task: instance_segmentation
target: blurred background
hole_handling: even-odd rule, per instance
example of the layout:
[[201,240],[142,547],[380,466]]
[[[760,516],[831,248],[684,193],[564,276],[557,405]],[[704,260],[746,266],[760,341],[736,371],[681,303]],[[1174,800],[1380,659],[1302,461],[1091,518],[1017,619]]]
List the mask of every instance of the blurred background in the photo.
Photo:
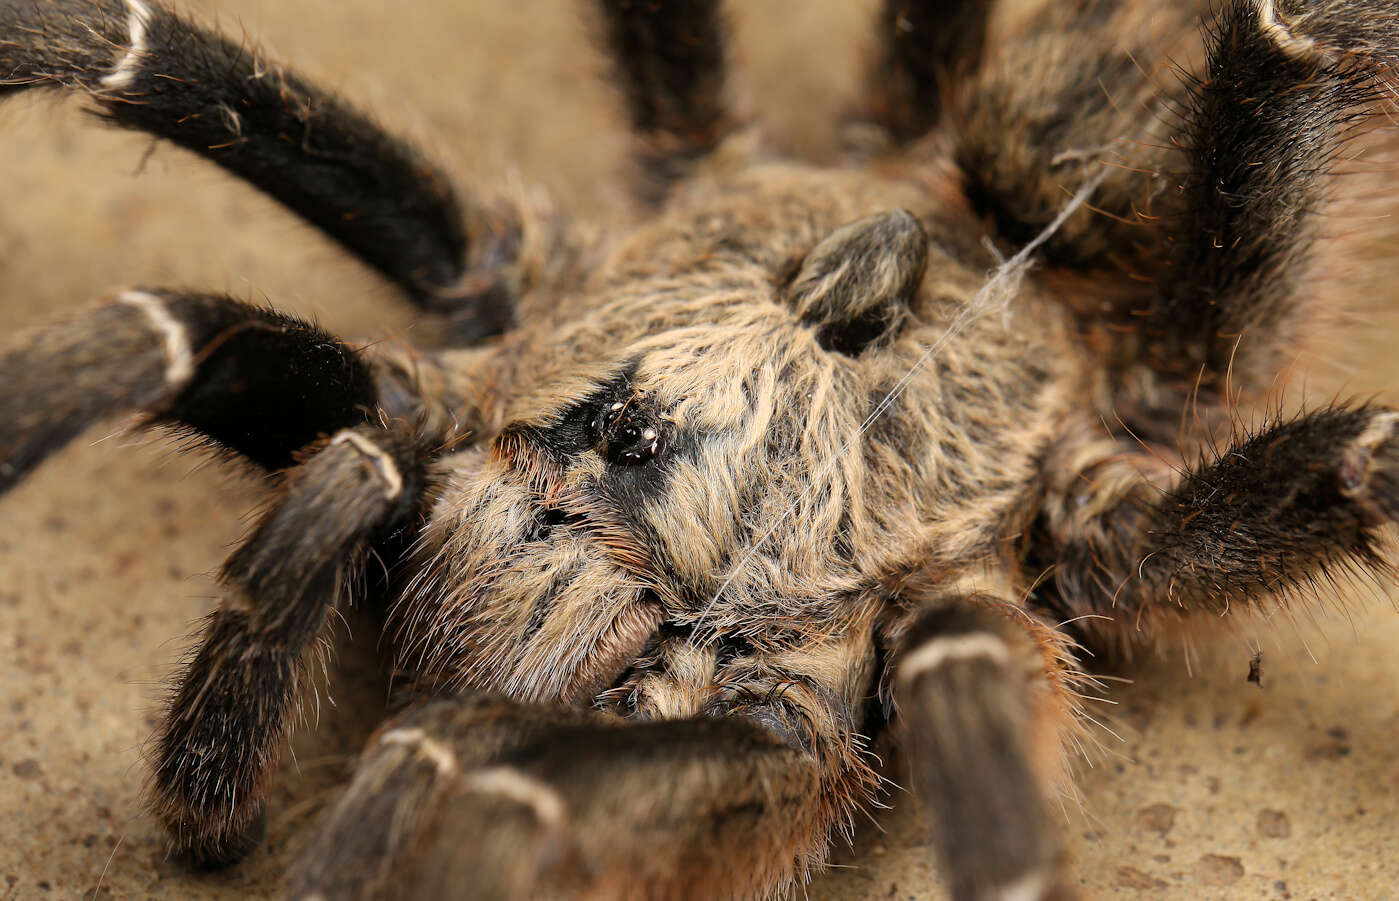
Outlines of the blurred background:
[[[268,840],[245,863],[217,874],[191,874],[165,860],[160,834],[139,806],[145,771],[140,755],[160,702],[160,685],[217,596],[212,576],[264,494],[255,482],[177,451],[174,441],[132,436],[114,422],[87,434],[16,490],[0,510],[0,898],[271,898],[303,826],[335,791],[381,706],[382,690],[365,659],[375,637],[361,632],[345,663],[286,760],[272,797]],[[1111,688],[1103,753],[1080,765],[1079,798],[1066,798],[1064,822],[1086,895],[1103,898],[1354,898],[1387,896],[1399,879],[1399,613],[1387,596],[1267,628],[1245,627],[1188,665],[1179,650],[1115,674],[1133,681]],[[95,126],[71,98],[22,98],[0,107],[0,336],[0,345],[123,284],[171,284],[218,290],[311,317],[344,336],[414,338],[414,311],[386,284],[260,195],[179,151]],[[518,178],[541,186],[581,215],[605,221],[622,209],[626,145],[617,108],[576,0],[532,0],[526,4],[433,0],[391,5],[373,0],[185,0],[182,7],[262,44],[424,143],[464,179]],[[833,149],[835,115],[853,99],[875,2],[747,0],[735,4],[736,93],[789,146],[819,160]],[[941,898],[925,830],[909,797],[894,793],[894,811],[877,814],[806,895],[820,899]],[[1332,355],[1347,366],[1315,376],[1308,393],[1325,400],[1335,391],[1399,400],[1391,282],[1351,272],[1372,310]],[[1262,689],[1245,681],[1254,641],[1265,651]],[[1362,235],[1373,223],[1356,219],[1343,226]]]

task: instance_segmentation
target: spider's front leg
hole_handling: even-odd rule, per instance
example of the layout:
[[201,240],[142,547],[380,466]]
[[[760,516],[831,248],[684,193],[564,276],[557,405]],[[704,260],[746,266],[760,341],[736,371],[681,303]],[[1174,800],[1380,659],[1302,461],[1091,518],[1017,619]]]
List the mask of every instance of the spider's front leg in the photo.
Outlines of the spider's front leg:
[[[0,358],[0,376],[11,389],[0,396],[0,489],[10,487],[47,455],[102,416],[136,409],[270,469],[280,469],[309,454],[307,462],[286,472],[281,497],[224,569],[225,604],[207,623],[201,646],[188,663],[156,743],[152,805],[169,829],[176,848],[202,863],[235,859],[251,847],[268,781],[300,698],[305,652],[320,637],[327,612],[369,544],[412,521],[425,488],[425,462],[446,437],[448,400],[421,389],[443,390],[431,359],[397,360],[390,355],[373,360],[304,321],[222,297],[151,289],[122,292],[114,302],[46,330]],[[403,419],[428,425],[423,432],[401,424]]]
[[223,604],[206,622],[197,650],[187,662],[156,738],[150,803],[170,833],[176,851],[201,864],[223,864],[240,858],[258,842],[265,795],[302,693],[307,652],[322,635],[327,616],[371,542],[413,522],[426,491],[428,450],[410,429],[362,426],[337,432],[320,451],[290,474],[287,487],[247,540],[226,562],[221,577],[225,592]]
[[399,717],[376,736],[360,761],[353,783],[322,821],[293,870],[291,896],[297,899],[459,897],[467,886],[473,898],[594,898],[761,897],[780,887],[823,853],[831,811],[823,808],[822,773],[811,756],[746,717],[727,717],[634,724],[593,712],[525,704],[489,697],[440,699]]
[[457,428],[475,428],[476,422],[457,420],[472,405],[455,395],[456,377],[430,354],[406,355],[388,347],[361,352],[304,320],[216,295],[157,289],[134,289],[120,292],[113,301],[37,332],[21,345],[0,354],[0,378],[8,388],[0,397],[0,494],[9,489],[46,458],[99,419],[134,411],[147,413],[153,421],[182,429],[272,471],[291,465],[298,451],[322,437],[383,416],[421,421],[438,440],[449,440]]
[[351,104],[268,57],[259,48],[231,40],[152,0],[5,0],[0,3],[0,98],[29,89],[65,88],[82,92],[105,121],[167,140],[214,163],[271,196],[406,291],[419,305],[451,316],[454,337],[465,343],[512,326],[515,300],[533,279],[547,276],[561,241],[559,224],[551,213],[506,197],[482,199],[458,191],[444,170],[412,144],[395,136]]
[[8,387],[0,400],[0,492],[10,487],[53,452],[101,418],[134,410],[149,411],[157,420],[190,430],[267,468],[289,466],[295,452],[322,435],[366,422],[378,402],[374,373],[361,354],[315,326],[298,319],[220,296],[152,289],[122,291],[114,301],[65,322],[50,326],[0,357],[0,377]]
[[895,698],[906,735],[904,745],[913,784],[933,825],[933,836],[952,897],[958,901],[1045,901],[1077,897],[1068,882],[1058,828],[1046,808],[1050,787],[1062,777],[1064,732],[1072,727],[1076,709],[1071,687],[1079,670],[1058,635],[1011,604],[989,595],[937,595],[923,602],[902,635],[895,670]]

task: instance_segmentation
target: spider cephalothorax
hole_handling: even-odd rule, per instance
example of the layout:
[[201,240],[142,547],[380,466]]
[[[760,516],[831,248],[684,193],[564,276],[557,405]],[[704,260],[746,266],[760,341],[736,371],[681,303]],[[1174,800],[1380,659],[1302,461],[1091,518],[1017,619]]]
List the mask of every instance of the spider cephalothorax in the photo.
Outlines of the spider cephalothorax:
[[[427,160],[315,85],[148,0],[0,4],[0,85],[77,88],[107,120],[184,145],[271,194],[404,288],[440,328],[440,347],[348,346],[306,322],[217,295],[136,288],[0,358],[0,489],[102,415],[136,409],[267,469],[281,493],[223,570],[226,596],[181,675],[153,746],[152,806],[179,852],[202,864],[235,861],[255,843],[269,783],[331,611],[378,580],[355,577],[383,561],[382,646],[396,675],[420,700],[387,720],[301,853],[291,883],[298,897],[768,895],[822,864],[831,835],[878,795],[869,737],[894,720],[957,897],[1064,898],[1072,889],[1045,803],[1079,719],[1077,644],[1115,649],[1162,637],[1203,613],[1270,605],[1340,568],[1383,569],[1381,534],[1398,513],[1399,414],[1373,406],[1334,406],[1231,437],[1231,409],[1263,398],[1306,319],[1299,297],[1330,160],[1399,52],[1399,23],[1386,3],[1232,0],[1210,17],[1198,77],[1163,83],[1138,67],[1146,49],[1190,59],[1195,12],[1108,0],[1052,4],[987,49],[988,3],[884,3],[881,48],[858,119],[886,137],[877,157],[829,167],[782,159],[724,104],[725,45],[720,5],[600,2],[598,16],[639,141],[641,215],[625,230],[578,229],[540,203],[460,192]],[[1133,37],[1101,60],[1071,51],[1110,32]],[[1035,80],[1014,74],[1026,56],[1041,63]]]

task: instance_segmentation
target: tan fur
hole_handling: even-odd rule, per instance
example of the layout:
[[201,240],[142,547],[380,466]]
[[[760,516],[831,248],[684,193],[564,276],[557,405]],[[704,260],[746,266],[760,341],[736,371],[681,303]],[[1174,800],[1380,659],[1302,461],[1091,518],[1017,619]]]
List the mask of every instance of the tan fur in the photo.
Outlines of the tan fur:
[[[607,251],[582,288],[556,296],[552,321],[504,337],[492,351],[473,353],[456,384],[490,383],[494,402],[472,430],[499,437],[444,461],[445,480],[419,550],[420,574],[396,608],[397,630],[406,668],[450,685],[500,691],[521,700],[581,703],[622,676],[660,620],[694,629],[696,639],[664,644],[606,697],[630,718],[675,718],[741,712],[780,689],[787,732],[822,764],[825,804],[794,856],[811,864],[824,858],[825,834],[871,800],[877,783],[859,730],[874,673],[871,625],[883,595],[915,574],[937,573],[940,580],[994,558],[1061,423],[1091,383],[1088,360],[1070,351],[1068,319],[1060,306],[1027,290],[1007,311],[976,320],[941,350],[865,433],[864,419],[972,301],[985,276],[935,243],[908,322],[888,349],[851,358],[825,351],[782,301],[780,274],[838,227],[901,206],[928,223],[957,215],[903,179],[780,166],[752,169],[722,181],[692,185],[659,221]],[[666,412],[667,428],[696,434],[698,446],[668,463],[664,492],[644,499],[632,523],[595,494],[604,463],[591,454],[557,464],[506,427],[551,425],[560,409],[634,362],[636,389]],[[524,541],[534,509],[554,505],[586,517],[590,528],[556,527],[546,542]],[[725,666],[701,648],[728,635],[742,636],[753,648]],[[532,611],[548,595],[551,613],[525,638]]]
[[[1049,783],[1065,779],[1063,748],[1090,740],[1080,696],[1091,690],[1063,633],[1018,606],[1033,586],[1007,566],[1011,545],[1038,504],[1065,540],[1094,532],[1099,518],[1129,495],[1150,499],[1225,424],[1211,408],[1183,440],[1140,448],[1103,425],[1123,402],[1149,409],[1183,400],[1149,373],[1114,362],[1134,345],[1110,324],[1141,300],[1131,278],[1088,289],[1061,273],[1025,283],[1009,307],[954,332],[997,259],[958,238],[980,228],[936,157],[878,173],[817,169],[788,164],[736,165],[683,183],[660,216],[616,243],[591,247],[586,275],[557,286],[542,282],[525,307],[537,318],[490,349],[450,358],[452,384],[488,386],[471,427],[486,443],[444,460],[445,482],[417,553],[420,572],[395,614],[407,668],[453,685],[500,691],[520,700],[593,703],[637,721],[739,713],[780,688],[782,721],[766,723],[812,753],[823,771],[823,806],[796,859],[820,861],[826,833],[870,800],[875,784],[859,733],[860,707],[877,675],[870,632],[891,597],[933,593],[977,573],[993,572],[995,610],[1027,638],[1016,646],[1030,698],[1029,741],[1039,773]],[[865,218],[896,209],[911,210],[931,236],[925,273],[892,346],[850,358],[825,350],[800,318],[822,294],[846,273],[840,268],[807,275],[826,238]],[[662,490],[626,512],[597,494],[606,464],[592,454],[559,462],[517,435],[520,429],[556,426],[562,413],[630,366],[635,394],[663,411],[667,428],[693,436],[695,445],[669,462]],[[1062,148],[1036,202],[1052,215],[1065,205],[1065,191],[1102,165],[1145,156],[1148,166],[1163,165],[1154,131],[1092,147]],[[1190,31],[1133,7],[1119,16],[1127,54],[1168,46],[1196,55]],[[1119,177],[1089,204],[1143,213],[1120,237],[1135,243],[1153,210],[1135,190],[1159,191],[1145,169],[1140,186]],[[1050,238],[1095,253],[1091,235],[1108,235],[1101,219],[1082,211]],[[587,527],[560,526],[545,543],[524,540],[534,513],[546,506],[578,515]],[[1151,67],[1119,99],[1125,107],[1150,108],[1167,73]],[[689,630],[686,637],[646,642],[660,623]],[[552,607],[543,625],[524,635],[532,612],[545,598]],[[723,661],[714,648],[737,637],[745,643],[734,660]],[[870,296],[893,290],[894,275],[876,272]],[[1037,160],[1003,160],[1011,172],[1035,171]],[[1104,111],[1100,131],[1121,120],[1120,106]],[[995,63],[982,90],[997,77],[1023,78]],[[866,423],[877,404],[892,396],[893,404]],[[897,644],[897,624],[882,639]]]
[[[593,898],[768,896],[790,890],[825,861],[831,839],[878,799],[880,780],[866,731],[916,689],[925,709],[922,761],[1016,784],[995,799],[1030,836],[993,886],[976,866],[995,862],[995,828],[963,877],[985,897],[1041,898],[1070,890],[1037,790],[1065,781],[1067,753],[1090,739],[1083,699],[1094,687],[1058,614],[1081,603],[1097,621],[1075,630],[1125,650],[1200,611],[1225,612],[1233,599],[1269,604],[1338,560],[1371,551],[1363,541],[1278,564],[1284,575],[1182,600],[1176,584],[1205,552],[1154,582],[1139,577],[1158,499],[1183,486],[1198,455],[1233,436],[1232,403],[1261,399],[1314,310],[1267,282],[1215,330],[1172,345],[1210,362],[1224,338],[1238,338],[1238,369],[1195,373],[1188,358],[1165,360],[1156,286],[1180,271],[1182,237],[1157,222],[1190,212],[1175,183],[1170,106],[1187,98],[1165,70],[1198,63],[1195,7],[1076,0],[1019,19],[950,103],[936,131],[865,166],[827,167],[769,160],[761,133],[703,134],[708,160],[687,160],[659,211],[629,229],[569,228],[545,200],[518,189],[473,204],[466,217],[474,254],[512,258],[470,272],[435,299],[510,296],[516,326],[472,349],[369,348],[386,434],[406,421],[437,442],[423,489],[429,503],[387,623],[396,671],[434,700],[405,711],[379,734],[302,858],[293,884],[382,897],[451,896],[467,878],[480,894]],[[156,410],[194,371],[176,323],[145,301],[107,308],[47,351],[70,358],[78,381],[107,321],[123,327],[106,353],[167,359],[167,385],[131,385],[131,404]],[[362,426],[320,441],[289,484],[322,466],[378,504],[333,548],[354,559],[400,501],[410,508],[408,470]],[[1361,411],[1373,419],[1348,439],[1338,475],[1369,521],[1345,524],[1362,537],[1399,503],[1375,488],[1389,466],[1399,414]],[[1314,48],[1263,0],[1261,31],[1294,57]],[[107,78],[120,88],[139,53],[145,6],[132,0],[129,54]],[[1113,616],[1117,590],[1141,584],[1131,619]],[[1182,536],[1209,500],[1163,521]],[[1286,199],[1271,198],[1275,231],[1290,224]],[[257,599],[238,595],[223,615],[247,617]],[[673,134],[655,136],[647,152],[664,161]],[[1061,597],[1035,598],[1041,583],[1060,578]],[[1330,452],[1315,433],[1304,450]],[[1056,268],[1033,272],[1041,252]]]

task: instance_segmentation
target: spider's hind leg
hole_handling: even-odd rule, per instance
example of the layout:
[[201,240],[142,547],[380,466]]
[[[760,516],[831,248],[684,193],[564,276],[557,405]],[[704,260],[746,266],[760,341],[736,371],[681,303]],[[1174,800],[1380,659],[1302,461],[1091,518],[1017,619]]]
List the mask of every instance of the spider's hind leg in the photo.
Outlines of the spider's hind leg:
[[979,66],[986,42],[988,25],[995,3],[989,0],[884,0],[879,13],[876,55],[867,78],[867,87],[860,118],[868,119],[898,141],[911,141],[923,135],[938,122],[950,84]]
[[1392,578],[1393,568],[1386,560],[1399,512],[1399,412],[1384,407],[1335,407],[1311,411],[1239,438],[1212,458],[1174,472],[1144,452],[1125,453],[1111,441],[1064,447],[1054,465],[1050,497],[1028,537],[1027,573],[1053,571],[1037,597],[1050,615],[1067,620],[1096,647],[1127,653],[1201,616],[1282,606],[1295,599],[1305,600],[1334,577],[1356,571]]
[[[1120,0],[1071,0],[1049,3],[1005,41],[991,47],[978,75],[955,93],[947,113],[955,161],[962,174],[965,192],[974,209],[1011,245],[1024,245],[1046,229],[1080,187],[1106,170],[1105,179],[1089,199],[1091,208],[1078,211],[1050,237],[1040,252],[1049,264],[1095,269],[1097,278],[1115,275],[1130,288],[1155,240],[1151,224],[1171,186],[1167,174],[1171,159],[1167,138],[1177,80],[1168,63],[1184,63],[1198,38],[1192,21],[1197,3],[1135,4]],[[1089,301],[1091,314],[1102,315],[1096,297]]]
[[645,0],[598,0],[602,37],[613,60],[630,123],[639,140],[638,153],[643,179],[637,190],[643,201],[660,202],[670,183],[684,176],[691,165],[714,149],[733,125],[723,97],[727,72],[725,47],[726,27],[719,0],[693,0],[683,3],[656,3]]
[[1140,313],[1141,353],[1153,369],[1189,386],[1203,373],[1203,386],[1222,394],[1225,376],[1244,389],[1267,389],[1304,332],[1306,292],[1300,288],[1326,197],[1332,165],[1346,137],[1383,95],[1381,80],[1399,64],[1399,5],[1383,0],[1319,0],[1285,3],[1274,0],[1233,0],[1223,6],[1210,27],[1204,72],[1189,84],[1181,132],[1174,138],[1185,160],[1178,211],[1163,223],[1168,255],[1155,279],[1153,303]]

